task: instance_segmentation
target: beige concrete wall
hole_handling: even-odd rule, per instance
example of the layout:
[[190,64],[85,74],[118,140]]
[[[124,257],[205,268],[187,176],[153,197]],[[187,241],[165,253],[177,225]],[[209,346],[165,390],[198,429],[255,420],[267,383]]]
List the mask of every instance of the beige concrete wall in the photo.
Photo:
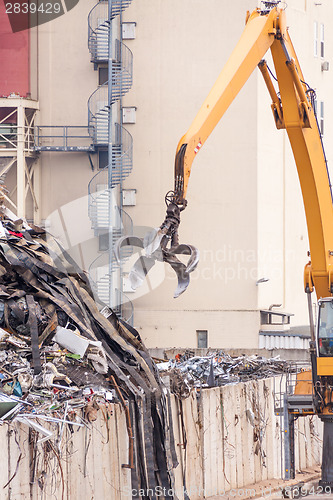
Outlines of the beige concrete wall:
[[177,311],[153,310],[147,309],[135,309],[135,325],[147,347],[154,347],[161,344],[168,347],[180,347],[185,348],[197,345],[197,335],[196,330],[208,330],[208,346],[212,348],[220,348],[222,344],[224,348],[231,348],[237,345],[245,348],[258,347],[258,341],[251,336],[251,332],[259,331],[259,315],[257,311],[239,311],[231,310],[227,311],[211,310],[193,310]]
[[[179,329],[179,345],[189,342],[194,347],[195,329],[206,328],[215,346],[230,346],[230,331],[234,332],[233,347],[243,346],[244,339],[253,346],[258,346],[258,320],[249,320],[250,312],[276,304],[282,304],[282,309],[293,314],[292,326],[308,323],[306,301],[303,289],[303,267],[307,260],[308,241],[301,193],[291,149],[285,132],[276,130],[271,113],[269,96],[259,72],[252,76],[200,152],[193,165],[188,194],[188,207],[183,214],[180,229],[181,241],[195,244],[201,251],[201,260],[187,292],[175,301],[171,296],[177,281],[168,279],[150,292],[129,294],[135,305],[135,324],[146,328],[146,338],[149,345],[169,345],[169,331],[174,328],[174,319],[181,310]],[[244,25],[245,12],[254,8],[256,3],[249,0],[228,4],[227,13],[223,4],[214,0],[205,3],[205,10],[199,1],[156,1],[144,0],[139,3],[134,1],[124,14],[124,21],[136,21],[136,40],[126,42],[134,53],[134,88],[124,99],[125,105],[137,105],[137,124],[127,126],[134,138],[134,170],[124,186],[137,189],[137,207],[127,209],[137,225],[159,226],[164,217],[163,195],[173,186],[173,171],[174,153],[179,139],[187,129],[241,33]],[[320,71],[321,59],[313,57],[313,21],[324,22],[332,12],[331,5],[318,6],[302,0],[288,1],[287,16],[288,24],[306,78],[318,91],[318,100],[325,98],[325,139],[328,144],[332,128],[329,111],[333,104],[330,98],[331,73]],[[331,35],[327,26],[325,37],[327,60]],[[255,286],[256,279],[269,278],[268,282]],[[170,278],[172,272],[162,271]],[[151,324],[159,325],[155,331]]]
[[[135,322],[149,346],[196,346],[196,329],[207,329],[211,347],[258,347],[259,309],[278,302],[288,312],[294,313],[292,325],[307,323],[306,301],[303,292],[302,276],[308,243],[300,189],[290,147],[284,131],[276,131],[271,114],[269,97],[260,76],[257,72],[248,81],[194,161],[188,194],[188,207],[181,217],[180,240],[197,246],[201,253],[200,264],[191,277],[192,282],[186,294],[175,300],[171,297],[177,284],[175,274],[160,263],[150,289],[128,294],[135,306]],[[253,10],[258,2],[246,0],[225,4],[219,0],[209,0],[204,5],[198,0],[134,0],[123,14],[123,21],[136,21],[136,39],[124,41],[134,54],[134,86],[122,101],[125,106],[137,106],[136,125],[125,125],[134,138],[134,170],[123,187],[137,189],[137,206],[126,208],[136,226],[159,226],[165,217],[164,195],[173,185],[173,163],[177,143],[190,124],[243,30],[246,10]],[[81,2],[69,13],[38,28],[39,56],[38,62],[40,111],[39,122],[43,124],[87,125],[87,98],[97,86],[97,72],[93,69],[87,47],[87,14],[96,1]],[[325,100],[325,136],[328,160],[332,160],[333,148],[329,139],[332,128],[329,118],[333,103],[330,97],[332,72],[321,72],[321,58],[313,58],[313,21],[324,22],[333,12],[329,3],[318,6],[304,0],[288,1],[287,17],[292,37],[306,77],[311,85],[317,88],[319,100]],[[86,153],[42,153],[40,158],[41,174],[41,220],[65,204],[86,195],[88,183],[93,175]],[[75,249],[75,255],[86,268],[97,252],[96,243],[88,243],[88,258]],[[325,40],[327,60],[332,36],[327,25]],[[67,227],[81,219],[80,214],[73,213]],[[89,222],[85,216],[84,239],[89,238]],[[270,281],[256,286],[256,280],[266,276]]]
[[[195,346],[196,338],[195,330],[202,328],[209,331],[211,345],[218,346],[230,345],[231,332],[238,332],[232,339],[240,346],[246,336],[247,345],[257,345],[258,321],[255,311],[257,307],[257,212],[256,145],[257,141],[256,112],[257,101],[256,88],[257,76],[252,76],[194,162],[188,194],[188,208],[183,212],[180,233],[181,242],[194,244],[200,249],[201,259],[198,268],[192,276],[192,284],[184,295],[175,300],[171,297],[178,283],[172,271],[166,271],[168,279],[151,292],[137,299],[135,294],[128,295],[135,300],[135,325],[143,325],[148,343],[164,342],[177,317],[179,322],[176,326],[177,343]],[[220,1],[206,2],[204,12],[200,2],[187,0],[166,2],[145,0],[139,3],[134,1],[124,14],[124,21],[137,21],[136,40],[126,42],[134,54],[134,83],[132,91],[124,98],[125,105],[137,105],[137,124],[127,127],[134,137],[134,168],[124,187],[137,188],[137,207],[127,209],[136,225],[159,226],[165,216],[164,194],[173,187],[173,167],[176,144],[188,127],[218,75],[244,26],[246,8],[254,8],[255,2],[244,1],[228,5],[228,17]],[[163,325],[159,339],[150,328],[150,323]]]

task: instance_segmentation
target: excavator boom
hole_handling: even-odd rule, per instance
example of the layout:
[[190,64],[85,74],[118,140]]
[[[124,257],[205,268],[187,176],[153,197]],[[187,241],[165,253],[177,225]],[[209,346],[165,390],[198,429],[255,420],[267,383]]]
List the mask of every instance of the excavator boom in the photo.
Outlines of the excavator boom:
[[276,27],[279,17],[278,9],[274,9],[264,16],[258,9],[254,11],[248,19],[246,26],[240,39],[215,83],[188,130],[178,143],[175,162],[175,200],[180,205],[186,205],[185,201],[193,160],[230,105],[268,50],[274,42],[276,33]]
[[[190,280],[190,273],[195,269],[199,259],[199,251],[191,245],[179,245],[178,229],[180,222],[180,214],[187,204],[186,197],[189,179],[194,159],[221,118],[257,66],[261,71],[272,99],[272,109],[277,128],[287,130],[297,166],[304,202],[310,244],[311,262],[306,265],[304,276],[306,290],[311,292],[314,287],[318,298],[325,297],[333,291],[333,230],[333,206],[325,156],[317,124],[314,107],[314,91],[305,83],[301,69],[286,26],[285,11],[277,6],[279,2],[265,2],[267,10],[256,9],[248,15],[244,32],[187,132],[181,139],[177,147],[175,161],[174,190],[166,194],[167,214],[162,225],[137,245],[146,252],[136,263],[130,274],[132,288],[136,289],[142,282],[156,260],[163,260],[171,265],[178,277],[178,286],[174,296],[177,297],[186,290]],[[272,54],[279,88],[279,96],[275,89],[263,58],[269,48]],[[115,249],[116,258],[120,261],[120,248],[128,244],[132,244],[134,240],[124,237],[119,242]],[[177,254],[191,255],[186,265],[177,258]]]

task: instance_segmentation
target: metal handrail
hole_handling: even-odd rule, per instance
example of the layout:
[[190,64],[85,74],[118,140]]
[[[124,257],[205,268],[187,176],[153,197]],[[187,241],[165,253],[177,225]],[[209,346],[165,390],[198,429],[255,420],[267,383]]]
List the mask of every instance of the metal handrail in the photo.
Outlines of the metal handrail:
[[[64,126],[60,125],[54,126],[35,126],[34,131],[34,147],[36,150],[45,149],[51,149],[65,151],[82,148],[83,149],[93,150],[93,146],[91,144],[91,137],[93,134],[91,127],[85,126]],[[81,146],[79,142],[85,141],[89,140],[89,145]],[[79,133],[85,130],[86,134]],[[74,139],[74,145],[70,142]],[[78,133],[75,133],[74,133],[77,129]],[[53,142],[56,141],[56,144]]]
[[[99,116],[99,120],[105,121],[107,126],[108,120],[109,105],[108,102],[108,81],[102,85],[96,88],[90,96],[88,100],[88,125],[89,129],[93,132],[92,138],[95,143],[99,142],[98,140],[99,132],[98,128],[101,122],[100,123],[97,119]],[[108,129],[108,127],[105,128]]]
[[[134,307],[132,302],[126,294],[121,290],[116,288],[115,291],[119,294],[120,298],[118,301],[120,306],[120,317],[126,322],[132,326],[133,326],[134,311]],[[126,310],[126,306],[129,306],[129,311],[127,315],[125,315]],[[125,299],[127,300],[123,300],[123,296]]]
[[[129,235],[133,235],[133,223],[132,219],[126,211],[119,207],[117,207],[118,211],[117,221],[114,221],[113,228],[114,233],[112,235],[112,246],[123,234]],[[98,281],[96,275],[97,269],[106,265],[109,265],[109,249],[97,255],[95,259],[90,263],[88,270],[89,275],[92,281],[95,283]],[[130,249],[128,247],[122,251],[127,254],[122,256],[124,258],[121,260],[126,260],[133,253],[126,250]],[[115,262],[117,261],[112,260],[112,264],[111,273],[120,266]],[[109,273],[106,273],[105,276],[109,275]]]
[[[119,124],[116,123],[114,127],[114,135],[112,145],[111,184],[110,188],[113,188],[128,176],[132,170],[133,162],[133,140],[131,134],[123,127]],[[93,176],[88,185],[89,205],[93,202],[100,193],[97,190],[97,185],[104,185],[108,186],[109,180],[109,164],[103,169],[102,169]]]
[[[130,90],[133,80],[133,55],[130,49],[124,44],[116,39],[115,44],[116,59],[112,65],[112,84],[109,89],[109,83],[108,81],[93,91],[88,100],[88,126],[93,133],[92,137],[95,143],[100,143],[99,138],[99,127],[106,131],[101,135],[104,139],[104,144],[107,136],[107,126],[109,106],[122,97]],[[109,97],[109,90],[112,91]]]
[[[20,127],[16,124],[2,123],[0,126],[0,143],[4,148],[9,149],[16,149],[18,146],[18,137],[22,132],[22,127]],[[33,151],[35,142],[34,135],[34,126],[23,126],[23,133],[24,151]]]
[[[90,11],[88,15],[88,47],[92,57],[92,62],[106,60],[108,55],[108,25],[111,20],[120,14],[123,10],[129,6],[132,0],[113,0],[111,7],[111,16],[109,19],[108,0],[100,0]],[[98,58],[98,48],[102,47],[102,58]]]

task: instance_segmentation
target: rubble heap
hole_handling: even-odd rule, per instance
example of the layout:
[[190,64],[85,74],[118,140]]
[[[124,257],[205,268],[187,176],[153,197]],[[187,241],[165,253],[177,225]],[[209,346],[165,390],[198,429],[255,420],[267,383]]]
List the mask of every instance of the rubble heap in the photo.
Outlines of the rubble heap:
[[133,467],[132,486],[146,489],[160,486],[169,489],[172,485],[172,469],[177,463],[169,416],[170,402],[164,393],[156,367],[135,329],[122,321],[109,309],[95,302],[87,277],[58,243],[41,229],[16,218],[8,209],[1,207],[0,218],[0,422],[16,419],[30,426],[42,436],[40,440],[49,439],[51,433],[41,425],[41,420],[82,425],[82,407],[85,421],[94,421],[94,398],[98,397],[107,404],[111,401],[118,400],[125,410],[129,440],[129,466]]
[[170,378],[170,385],[171,391],[181,398],[187,397],[190,393],[193,387],[211,387],[237,383],[260,378],[265,378],[290,371],[291,367],[290,363],[277,356],[269,359],[258,355],[232,357],[223,351],[219,351],[207,356],[198,356],[178,355],[173,359],[164,362],[160,362],[156,365],[163,376],[168,375]]

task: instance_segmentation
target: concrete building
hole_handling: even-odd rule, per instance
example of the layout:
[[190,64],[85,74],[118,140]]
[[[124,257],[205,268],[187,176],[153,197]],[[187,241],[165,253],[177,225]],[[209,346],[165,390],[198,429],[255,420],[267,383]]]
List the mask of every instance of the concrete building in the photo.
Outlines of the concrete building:
[[[303,269],[307,260],[308,240],[302,198],[291,149],[285,132],[276,130],[271,114],[270,99],[259,71],[253,74],[206,143],[194,162],[188,193],[188,206],[181,216],[180,240],[199,247],[201,259],[187,292],[177,299],[172,298],[177,282],[174,272],[159,262],[152,270],[148,282],[136,292],[129,291],[126,276],[136,257],[129,254],[121,269],[115,265],[109,248],[117,237],[130,231],[141,235],[149,227],[159,227],[165,216],[164,194],[173,187],[173,164],[177,143],[189,126],[231,52],[243,30],[246,12],[258,6],[255,0],[233,2],[185,0],[112,0],[116,10],[110,18],[108,2],[80,1],[64,15],[30,30],[30,64],[29,90],[16,90],[22,99],[34,106],[35,141],[26,161],[30,177],[19,184],[24,166],[8,169],[6,182],[19,214],[46,224],[63,242],[83,268],[90,270],[97,292],[126,319],[131,319],[148,346],[211,347],[257,347],[266,344],[259,332],[270,330],[280,335],[291,326],[307,325],[306,298],[303,289]],[[332,144],[331,99],[332,74],[329,70],[331,35],[325,24],[333,12],[333,7],[329,1],[289,0],[286,19],[307,83],[317,91],[318,115],[324,134],[328,163],[332,164]],[[28,195],[25,208],[20,209],[14,186],[22,195],[32,184],[34,195]],[[272,317],[271,309],[281,325],[266,325]],[[120,87],[120,93],[110,97],[110,77],[114,90]],[[10,160],[2,162],[4,169],[14,157],[0,151]],[[108,51],[109,32],[111,36],[112,58]],[[87,48],[87,17],[89,25]]]

